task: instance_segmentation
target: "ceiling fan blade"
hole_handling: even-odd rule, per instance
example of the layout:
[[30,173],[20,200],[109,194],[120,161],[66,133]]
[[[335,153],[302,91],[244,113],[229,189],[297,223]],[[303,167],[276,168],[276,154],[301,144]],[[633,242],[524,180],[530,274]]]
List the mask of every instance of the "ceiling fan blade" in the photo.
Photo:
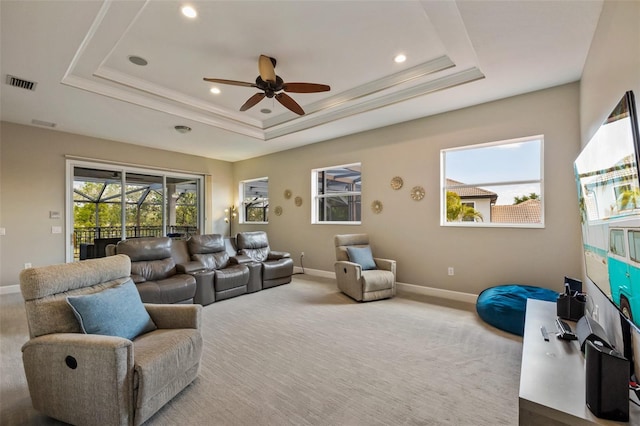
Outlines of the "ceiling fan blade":
[[240,111],[245,111],[249,109],[255,105],[259,102],[266,96],[265,93],[256,93],[250,98],[241,106]]
[[275,95],[276,100],[284,106],[293,112],[300,115],[304,115],[305,113],[301,106],[292,98],[286,94],[281,92]]
[[247,87],[258,87],[253,83],[245,82],[233,80],[220,79],[214,78],[203,78],[204,81],[223,84],[224,84]]
[[275,82],[276,78],[274,61],[269,57],[265,55],[260,55],[259,60],[259,73],[262,80],[266,81]]
[[296,93],[314,93],[319,92],[330,91],[330,86],[322,84],[308,83],[297,82],[293,83],[285,83],[283,86],[283,90],[287,92]]

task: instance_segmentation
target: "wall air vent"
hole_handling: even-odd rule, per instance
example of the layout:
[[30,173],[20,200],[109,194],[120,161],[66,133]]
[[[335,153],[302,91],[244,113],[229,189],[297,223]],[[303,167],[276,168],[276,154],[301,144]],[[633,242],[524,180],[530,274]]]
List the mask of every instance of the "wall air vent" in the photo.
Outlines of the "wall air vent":
[[11,75],[7,75],[6,82],[8,85],[29,90],[34,91],[37,84],[38,83],[19,78]]

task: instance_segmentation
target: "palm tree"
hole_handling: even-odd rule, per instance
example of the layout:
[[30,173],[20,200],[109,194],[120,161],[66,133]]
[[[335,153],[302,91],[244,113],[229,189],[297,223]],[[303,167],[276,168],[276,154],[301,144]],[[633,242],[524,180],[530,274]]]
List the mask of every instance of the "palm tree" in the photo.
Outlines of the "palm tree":
[[633,189],[625,191],[621,193],[616,201],[617,205],[619,211],[640,207],[640,190],[637,188],[633,188]]
[[483,221],[483,217],[481,213],[472,207],[462,204],[461,200],[458,194],[452,191],[447,191],[447,222],[462,221]]

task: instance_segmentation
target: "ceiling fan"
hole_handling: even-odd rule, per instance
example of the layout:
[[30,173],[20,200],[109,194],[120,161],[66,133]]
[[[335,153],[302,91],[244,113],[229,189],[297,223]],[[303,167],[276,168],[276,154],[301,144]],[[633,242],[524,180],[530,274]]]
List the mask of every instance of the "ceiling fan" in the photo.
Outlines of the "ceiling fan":
[[298,82],[290,83],[285,83],[281,77],[275,74],[276,59],[265,55],[260,55],[258,63],[259,74],[254,83],[223,79],[211,78],[203,78],[203,80],[216,83],[248,87],[254,87],[264,91],[261,93],[257,93],[252,96],[241,106],[240,111],[245,111],[254,106],[264,98],[274,98],[285,107],[295,113],[303,116],[305,113],[301,106],[292,98],[284,92],[295,93],[312,93],[330,91],[330,86],[322,84]]

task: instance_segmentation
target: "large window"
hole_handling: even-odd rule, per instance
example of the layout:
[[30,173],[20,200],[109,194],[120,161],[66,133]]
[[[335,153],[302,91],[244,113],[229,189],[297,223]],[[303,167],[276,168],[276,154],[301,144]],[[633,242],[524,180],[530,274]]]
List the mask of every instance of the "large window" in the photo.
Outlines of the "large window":
[[312,192],[313,200],[312,223],[339,223],[356,224],[361,222],[361,163],[352,164],[312,170]]
[[498,142],[441,150],[441,224],[445,226],[475,226],[544,227],[543,166],[543,135]]
[[246,223],[268,223],[269,202],[268,191],[268,177],[256,178],[258,179],[245,180],[240,182],[240,198],[242,201],[242,211],[240,221]]
[[68,218],[70,227],[73,231],[69,245],[68,260],[74,260],[105,256],[104,249],[106,244],[116,242],[121,239],[149,236],[167,236],[184,238],[199,233],[203,225],[203,176],[134,168],[114,165],[109,165],[69,160],[68,167],[70,185]]

